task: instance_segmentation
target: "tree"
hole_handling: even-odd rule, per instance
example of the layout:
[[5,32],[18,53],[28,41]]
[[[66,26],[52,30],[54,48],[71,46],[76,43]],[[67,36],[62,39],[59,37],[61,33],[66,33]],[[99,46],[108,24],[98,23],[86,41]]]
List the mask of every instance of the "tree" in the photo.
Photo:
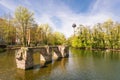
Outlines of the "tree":
[[120,46],[120,25],[119,23],[115,23],[110,19],[109,19],[103,23],[99,23],[95,25],[92,27],[91,26],[91,30],[88,26],[80,25],[81,26],[77,27],[76,31],[78,33],[74,36],[76,37],[72,37],[69,39],[72,39],[68,41],[70,41],[72,46],[78,48],[109,48],[118,49],[120,48],[119,44]]
[[22,39],[23,46],[28,46],[27,43],[26,37],[27,31],[27,30],[29,27],[29,26],[33,21],[33,13],[28,10],[27,8],[20,6],[15,10],[15,18],[17,21],[20,27],[21,27]]
[[0,18],[0,38],[2,38],[7,44],[11,44],[15,43],[15,39],[16,35],[15,32],[16,30],[14,26],[13,25],[13,19],[11,19],[7,20],[6,18],[4,19]]
[[43,35],[41,37],[42,41],[44,44],[48,44],[49,38],[49,36],[52,32],[52,28],[47,24],[41,24],[39,27],[39,28],[41,32],[39,32],[40,34],[38,35]]
[[59,32],[54,32],[53,35],[54,41],[54,45],[60,45],[65,44],[66,39],[64,35],[65,34],[63,34]]

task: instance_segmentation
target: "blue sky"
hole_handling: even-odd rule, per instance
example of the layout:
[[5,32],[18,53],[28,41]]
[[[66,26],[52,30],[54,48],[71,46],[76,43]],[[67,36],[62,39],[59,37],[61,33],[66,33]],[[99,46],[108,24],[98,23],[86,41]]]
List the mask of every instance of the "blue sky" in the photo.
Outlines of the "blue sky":
[[63,33],[68,37],[73,34],[73,28],[70,26],[74,23],[76,23],[78,27],[80,25],[78,24],[88,25],[92,25],[101,22],[103,22],[110,18],[116,21],[120,22],[120,0],[0,0],[0,16],[2,16],[9,13],[14,14],[14,12],[17,6],[23,6],[29,8],[30,11],[34,12],[34,16],[35,20],[38,24],[42,24],[47,23],[55,30],[53,31],[58,31]]

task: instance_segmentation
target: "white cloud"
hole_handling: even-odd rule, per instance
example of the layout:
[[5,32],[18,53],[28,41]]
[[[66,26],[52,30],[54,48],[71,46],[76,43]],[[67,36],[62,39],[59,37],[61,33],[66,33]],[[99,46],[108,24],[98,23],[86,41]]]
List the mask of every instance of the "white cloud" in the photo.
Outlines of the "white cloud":
[[42,24],[49,24],[50,26],[51,27],[55,30],[57,30],[56,25],[52,22],[51,17],[51,15],[44,14],[43,13],[40,17],[36,16],[37,23]]
[[89,15],[74,14],[72,14],[64,13],[62,16],[57,16],[62,20],[62,24],[63,28],[62,26],[61,30],[58,31],[62,32],[65,33],[65,34],[67,37],[71,35],[72,33],[73,35],[73,31],[72,24],[75,23],[76,23],[78,27],[80,24],[87,25],[93,25],[99,22],[102,22],[109,18],[109,16],[103,14]]
[[[96,0],[96,2],[94,2],[94,3],[90,5],[89,10],[87,13],[76,13],[61,1],[60,1],[56,3],[55,4],[54,0],[48,1],[42,1],[42,0],[38,3],[39,2],[34,2],[27,0],[24,1],[27,2],[23,4],[25,5],[26,3],[26,7],[30,8],[35,13],[35,17],[36,21],[40,24],[42,23],[46,23],[50,24],[50,25],[54,30],[59,31],[63,33],[68,37],[73,34],[73,30],[72,25],[74,23],[76,23],[78,27],[80,23],[81,24],[86,25],[91,25],[95,24],[99,22],[102,22],[109,18],[111,18],[115,20],[119,20],[120,19],[116,16],[120,16],[114,12],[120,11],[119,9],[114,9],[114,8],[117,3],[120,3],[120,1],[118,0],[110,1],[112,0]],[[1,4],[13,11],[14,11],[17,5],[13,2],[7,1],[9,2],[5,1],[0,1],[0,5]],[[60,19],[61,23],[61,27],[59,28],[58,28],[59,26],[55,24],[51,18],[51,17],[55,16]],[[21,3],[22,5],[22,2]]]
[[[113,12],[109,12],[111,11],[110,8],[112,8],[113,5],[111,1],[109,0],[98,0],[92,5],[94,6],[90,6],[91,11],[88,12],[90,13],[81,14],[73,13],[75,12],[71,10],[68,6],[63,4],[62,8],[58,10],[57,9],[60,7],[56,8],[56,11],[56,12],[52,14],[46,14],[50,16],[54,16],[54,15],[58,17],[62,22],[62,24],[61,29],[56,27],[58,25],[54,25],[54,22],[51,21],[50,17],[47,18],[49,18],[49,22],[53,24],[52,26],[55,28],[56,28],[56,30],[61,32],[64,33],[68,38],[72,33],[73,35],[73,31],[72,24],[74,23],[78,24],[76,25],[79,26],[79,24],[87,25],[91,25],[101,22],[103,22],[109,18],[114,18],[112,19],[116,20],[115,16]],[[115,2],[114,0],[114,4],[116,4]],[[45,19],[44,17],[41,18]],[[44,12],[43,13],[44,15]]]
[[2,5],[8,9],[12,11],[14,11],[16,6],[17,5],[14,5],[11,1],[1,0],[0,3]]

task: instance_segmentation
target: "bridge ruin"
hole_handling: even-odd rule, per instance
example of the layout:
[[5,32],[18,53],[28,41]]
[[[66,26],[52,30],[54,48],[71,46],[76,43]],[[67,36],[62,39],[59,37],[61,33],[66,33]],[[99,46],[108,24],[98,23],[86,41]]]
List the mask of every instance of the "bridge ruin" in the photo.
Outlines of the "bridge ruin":
[[34,62],[33,55],[35,51],[39,52],[40,54],[40,61],[42,61],[46,63],[51,62],[52,62],[52,58],[55,57],[53,58],[59,59],[64,57],[68,57],[69,55],[69,47],[65,46],[42,46],[40,47],[21,47],[20,49],[16,50],[15,56],[17,67],[17,68],[22,69],[29,69],[34,67]]

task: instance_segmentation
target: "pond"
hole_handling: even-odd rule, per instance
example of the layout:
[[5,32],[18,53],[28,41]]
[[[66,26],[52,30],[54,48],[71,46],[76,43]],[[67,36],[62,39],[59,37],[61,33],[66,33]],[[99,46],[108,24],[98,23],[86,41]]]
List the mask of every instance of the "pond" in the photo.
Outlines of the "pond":
[[120,80],[120,52],[101,51],[97,51],[83,50],[75,49],[71,48],[70,50],[70,54],[69,58],[64,58],[60,60],[53,60],[53,62],[48,64],[43,68],[40,68],[39,61],[39,55],[37,51],[36,53],[38,54],[34,54],[34,61],[35,65],[33,69],[27,70],[26,71],[22,70],[16,68],[15,57],[15,51],[8,51],[1,53],[0,54],[0,80]]

